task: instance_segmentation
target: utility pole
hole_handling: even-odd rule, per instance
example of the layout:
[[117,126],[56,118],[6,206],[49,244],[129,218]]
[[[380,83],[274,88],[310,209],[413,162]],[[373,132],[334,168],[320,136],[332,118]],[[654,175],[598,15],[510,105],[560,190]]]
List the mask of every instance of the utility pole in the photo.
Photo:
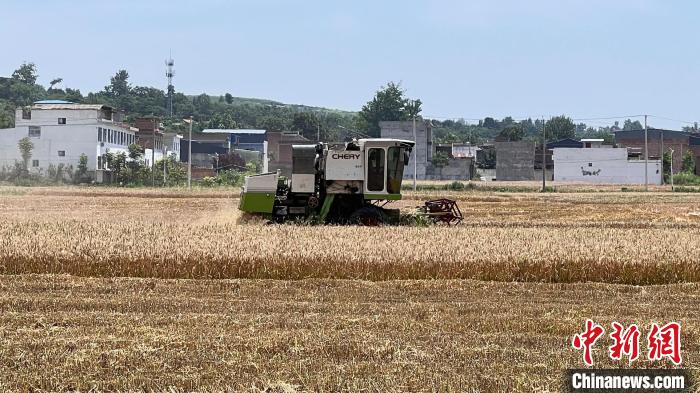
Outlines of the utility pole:
[[155,187],[155,144],[156,146],[155,139],[155,131],[156,125],[155,118],[152,118],[152,144],[151,148],[152,152],[151,163],[152,183],[152,187]]
[[543,120],[542,127],[543,125],[542,140],[543,145],[542,148],[542,192],[544,193],[546,190],[546,127],[546,123],[544,117]]
[[644,144],[645,153],[644,151],[645,161],[645,191],[648,191],[648,132],[647,119],[647,115],[644,115],[645,141],[645,146]]
[[414,169],[413,184],[413,191],[415,192],[417,189],[417,167],[418,149],[418,145],[416,127],[416,118],[414,113],[412,121],[413,121],[412,127],[414,140],[415,144],[414,148],[415,150]]
[[661,172],[662,184],[665,184],[665,180],[663,175],[664,171],[664,132],[662,129],[660,132],[661,150],[660,148]]
[[317,142],[320,142],[320,123],[318,123],[317,126]]
[[192,136],[193,118],[191,115],[189,118],[189,124],[188,157],[188,189],[191,190],[192,166]]
[[669,147],[670,153],[670,159],[671,157],[670,164],[670,172],[671,188],[672,193],[674,190],[673,170],[673,156],[674,150],[670,148]]
[[162,150],[161,148],[163,155],[163,187],[167,186],[166,185],[167,177],[167,162],[166,158],[167,158],[166,154],[166,150],[164,145],[163,143]]

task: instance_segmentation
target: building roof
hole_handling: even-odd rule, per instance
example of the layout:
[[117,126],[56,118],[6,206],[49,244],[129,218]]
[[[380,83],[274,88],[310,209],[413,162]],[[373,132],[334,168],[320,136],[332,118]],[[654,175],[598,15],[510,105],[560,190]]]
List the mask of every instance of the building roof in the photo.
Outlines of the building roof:
[[[677,138],[685,138],[691,135],[690,133],[682,131],[660,129],[652,128],[648,128],[648,137],[658,139],[663,134],[664,138],[674,137]],[[640,130],[622,130],[614,131],[615,138],[627,138],[631,139],[636,138],[644,138],[645,131],[642,129]]]
[[261,135],[266,133],[267,131],[263,129],[204,129],[201,133],[219,133],[236,134],[240,135],[245,134],[256,134]]
[[100,104],[86,104],[64,103],[45,103],[37,102],[32,105],[31,109],[34,110],[92,110],[113,109],[109,106]]
[[566,138],[556,141],[548,142],[546,146],[547,149],[558,148],[582,148],[583,144],[582,142],[572,138]]
[[76,104],[74,103],[69,101],[61,100],[39,100],[41,101],[36,101],[32,104]]

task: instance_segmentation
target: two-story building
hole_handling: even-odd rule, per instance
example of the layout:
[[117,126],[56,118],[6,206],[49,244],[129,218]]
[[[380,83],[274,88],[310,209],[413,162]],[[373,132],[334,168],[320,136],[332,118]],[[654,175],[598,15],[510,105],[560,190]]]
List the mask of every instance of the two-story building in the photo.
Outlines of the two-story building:
[[32,141],[33,147],[28,165],[30,171],[44,173],[52,166],[56,167],[62,164],[67,167],[71,166],[76,169],[80,161],[81,155],[86,155],[88,172],[94,178],[98,170],[106,169],[104,157],[108,152],[117,154],[121,152],[128,153],[128,146],[136,141],[135,130],[122,122],[123,114],[106,105],[94,104],[77,104],[65,101],[51,100],[48,101],[39,101],[30,106],[16,109],[14,128],[0,129],[0,167],[11,167],[18,161],[22,161],[18,143],[22,138],[27,137]]

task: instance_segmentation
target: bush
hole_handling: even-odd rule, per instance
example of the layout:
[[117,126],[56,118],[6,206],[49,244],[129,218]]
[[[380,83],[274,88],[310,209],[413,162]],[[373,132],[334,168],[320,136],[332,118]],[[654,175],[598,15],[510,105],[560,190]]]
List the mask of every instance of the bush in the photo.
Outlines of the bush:
[[695,175],[691,173],[685,172],[684,172],[673,175],[674,184],[681,185],[700,185],[700,176]]
[[448,165],[449,161],[449,157],[446,153],[439,151],[433,155],[432,162],[432,164],[436,167],[443,167]]
[[454,191],[461,191],[465,189],[465,187],[464,183],[458,181],[454,181],[449,185],[448,189]]

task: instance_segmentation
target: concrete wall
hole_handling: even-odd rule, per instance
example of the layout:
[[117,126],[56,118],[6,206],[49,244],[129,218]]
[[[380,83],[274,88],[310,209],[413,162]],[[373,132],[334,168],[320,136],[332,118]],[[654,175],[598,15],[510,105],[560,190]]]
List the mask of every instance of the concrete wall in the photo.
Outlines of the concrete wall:
[[[413,162],[417,159],[417,179],[426,179],[426,169],[428,165],[432,160],[433,151],[432,132],[432,128],[428,122],[416,120],[416,145],[411,154],[409,165],[404,168],[404,179],[413,179],[414,166]],[[413,128],[413,121],[382,121],[379,123],[381,130],[381,137],[407,140],[414,141]]]
[[430,180],[470,180],[472,177],[474,167],[472,158],[463,158],[459,159],[452,159],[448,160],[448,165],[443,167],[436,167],[432,165],[427,166],[425,179]]
[[[623,184],[644,184],[644,160],[628,160],[627,148],[607,149],[556,148],[554,152],[554,181],[568,181],[602,183]],[[657,160],[650,160],[648,167],[648,180],[650,184],[661,184],[662,177],[661,172],[661,163]]]
[[535,146],[533,142],[520,141],[516,142],[495,142],[496,156],[496,180],[503,181],[515,181],[534,180],[534,158]]

